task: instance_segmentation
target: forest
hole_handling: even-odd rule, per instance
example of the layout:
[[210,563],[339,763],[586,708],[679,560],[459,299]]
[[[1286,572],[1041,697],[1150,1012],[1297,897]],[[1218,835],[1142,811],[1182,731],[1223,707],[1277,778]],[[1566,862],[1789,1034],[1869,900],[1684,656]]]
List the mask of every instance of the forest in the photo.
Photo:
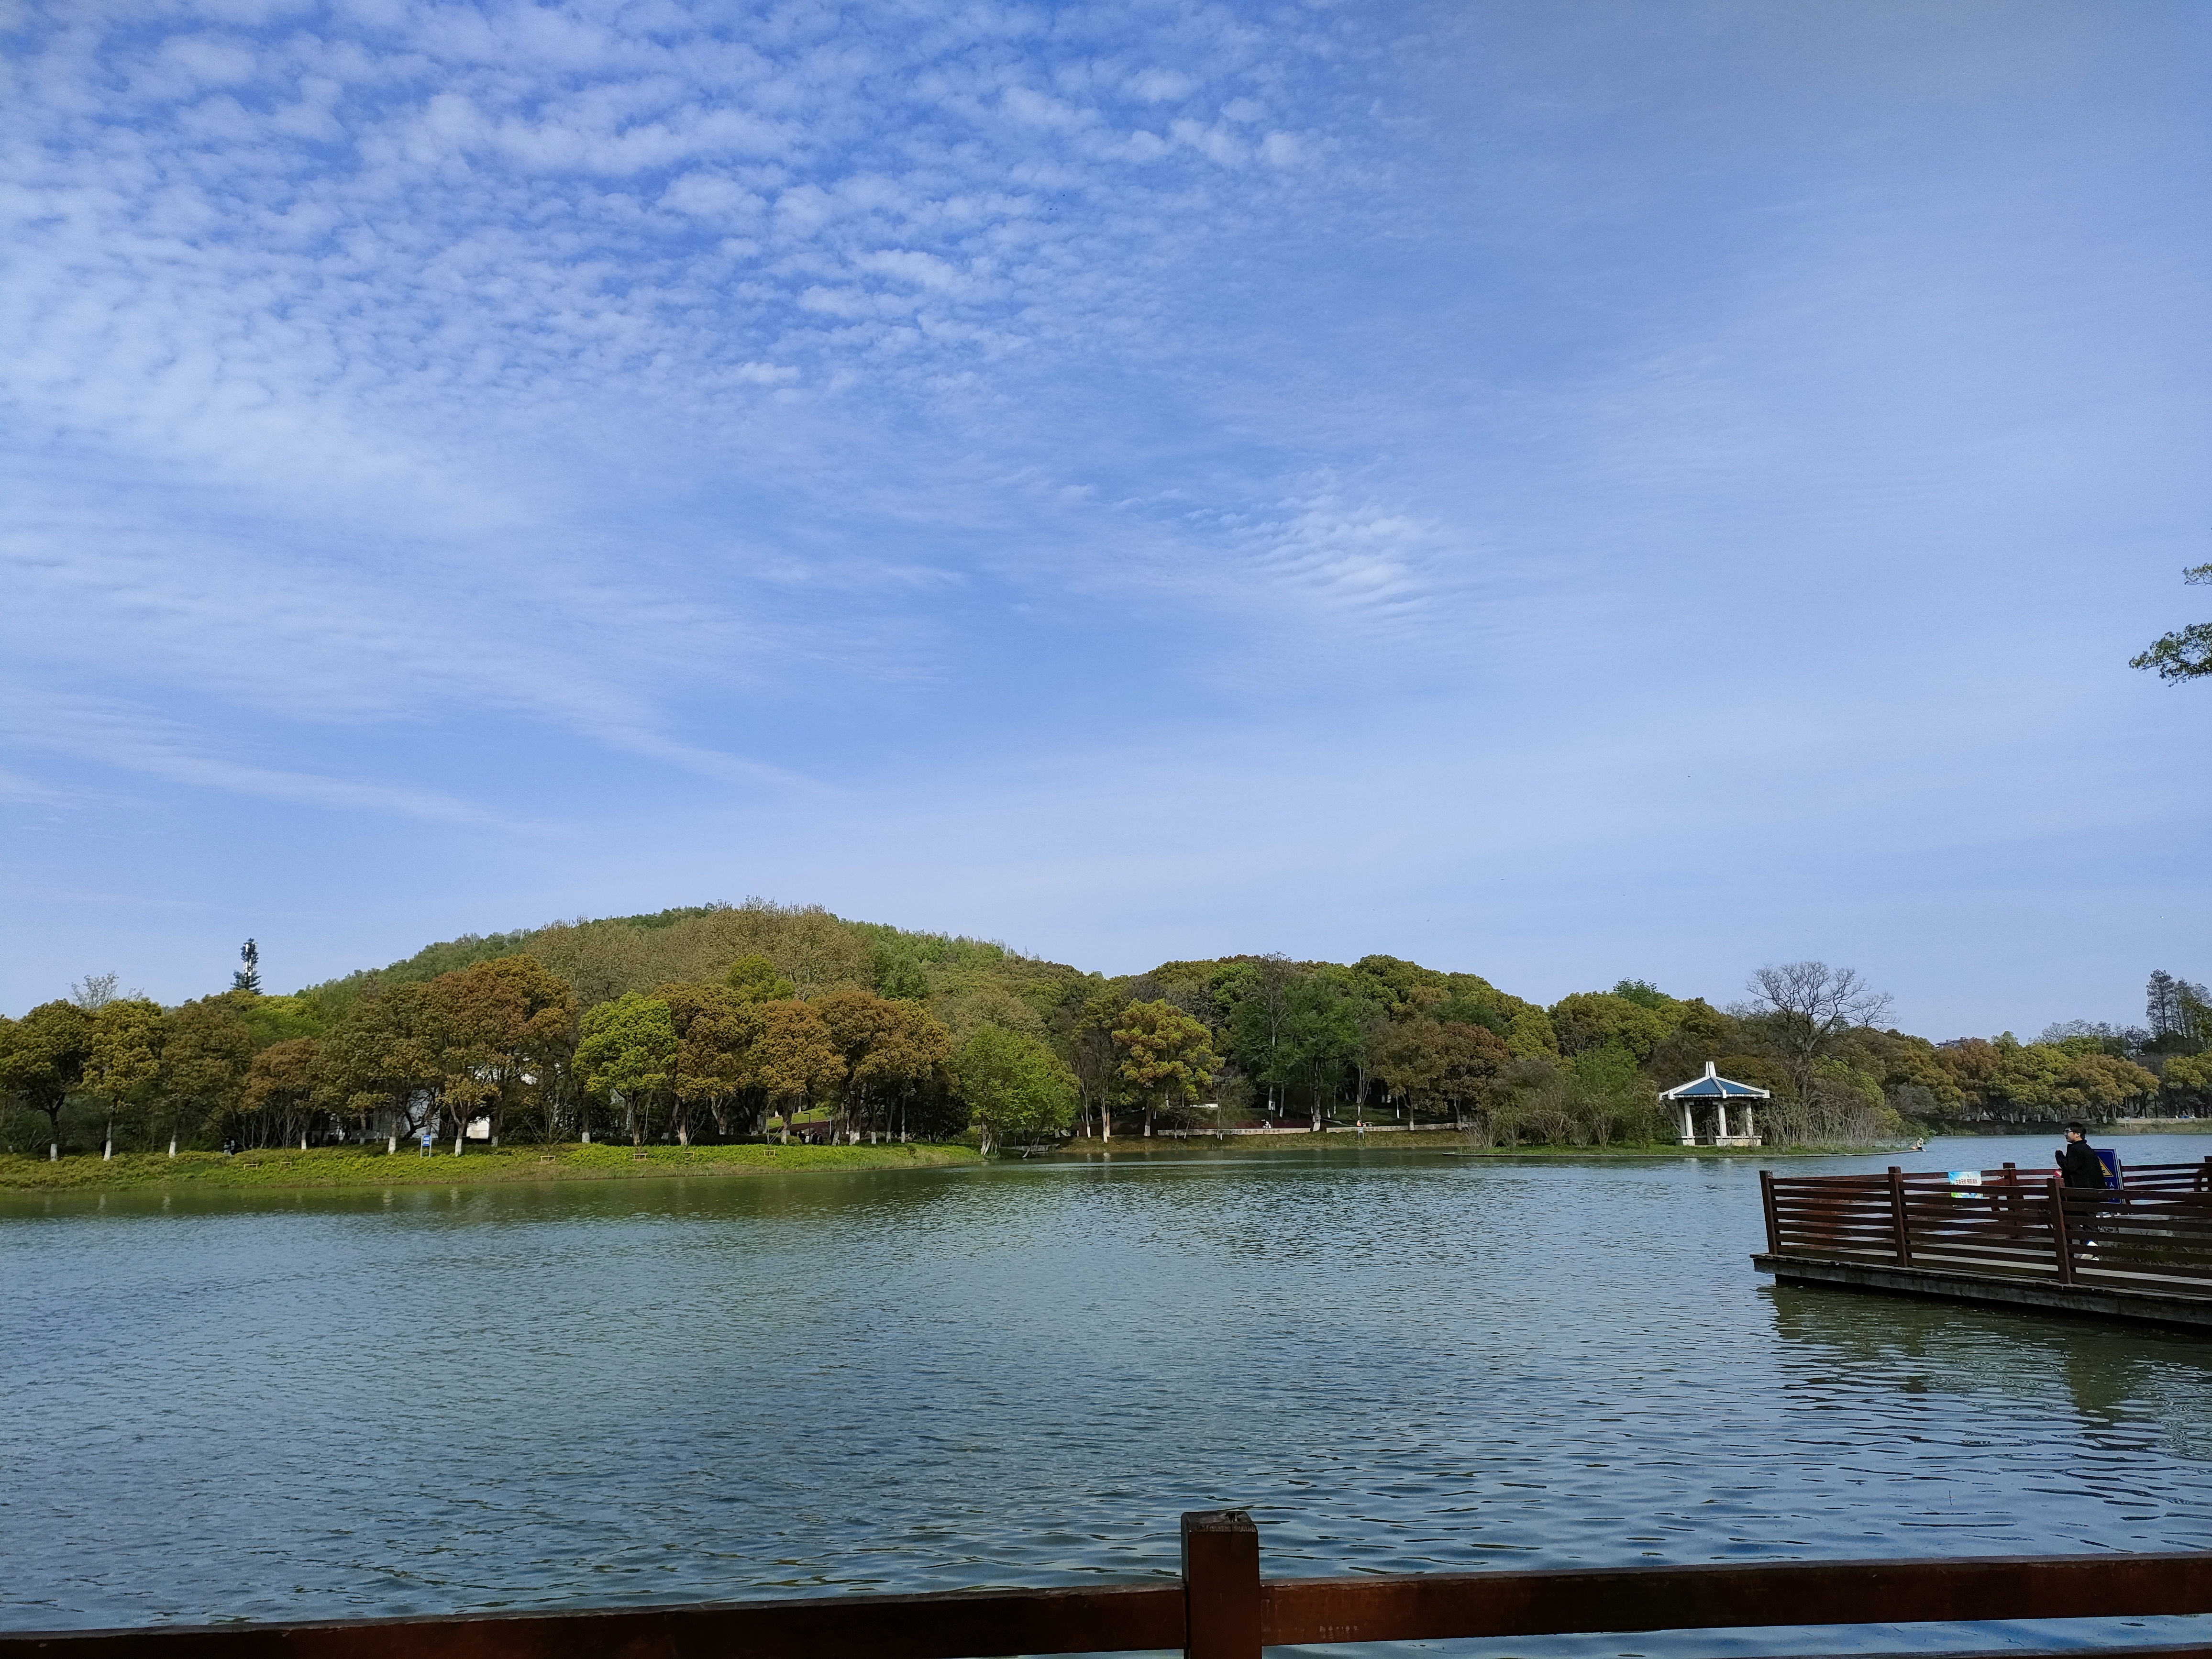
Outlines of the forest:
[[1659,1092],[1705,1066],[1771,1091],[1758,1125],[1770,1145],[1865,1146],[1945,1126],[2212,1114],[2212,1012],[2204,986],[2160,970],[2150,975],[2142,1027],[2068,1022],[2024,1042],[2010,1034],[1936,1042],[1885,1025],[1890,1001],[1853,971],[1810,961],[1761,967],[1725,1006],[1632,979],[1539,1006],[1481,978],[1378,955],[1341,964],[1257,955],[1166,963],[1144,974],[1109,978],[965,937],[919,933],[757,899],[447,940],[397,963],[282,994],[264,994],[252,940],[229,988],[166,1008],[101,974],[0,1025],[0,1152],[49,1156],[380,1141],[464,1152],[474,1142],[977,1139],[986,1152],[1062,1140],[1256,1127],[1454,1131],[1486,1145],[1596,1147],[1673,1143],[1678,1129]]

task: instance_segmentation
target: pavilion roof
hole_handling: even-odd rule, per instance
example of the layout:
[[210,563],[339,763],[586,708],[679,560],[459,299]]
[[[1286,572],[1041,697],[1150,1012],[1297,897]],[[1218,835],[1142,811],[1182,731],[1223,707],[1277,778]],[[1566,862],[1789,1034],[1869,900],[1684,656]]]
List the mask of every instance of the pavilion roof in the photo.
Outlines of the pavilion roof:
[[1769,1099],[1771,1091],[1717,1075],[1715,1062],[1706,1061],[1704,1076],[1662,1092],[1661,1098],[1672,1101],[1706,1099]]

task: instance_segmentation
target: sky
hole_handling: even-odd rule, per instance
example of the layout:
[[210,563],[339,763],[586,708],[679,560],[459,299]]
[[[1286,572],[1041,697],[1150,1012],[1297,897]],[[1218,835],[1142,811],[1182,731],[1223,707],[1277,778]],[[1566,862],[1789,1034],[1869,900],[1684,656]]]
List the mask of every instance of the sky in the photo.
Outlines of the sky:
[[16,1013],[100,971],[169,1002],[222,988],[249,934],[276,990],[400,958],[434,939],[760,895],[1115,972],[1232,952],[1410,957],[1545,1001],[1632,976],[1725,1003],[1760,963],[1819,957],[1893,993],[1900,1024],[1937,1038],[2140,1015],[2149,970],[2212,977],[2212,684],[2164,685],[2126,659],[2205,608],[2179,573],[2212,556],[2212,10],[2197,3],[1250,4],[775,3],[0,0],[0,1012]]

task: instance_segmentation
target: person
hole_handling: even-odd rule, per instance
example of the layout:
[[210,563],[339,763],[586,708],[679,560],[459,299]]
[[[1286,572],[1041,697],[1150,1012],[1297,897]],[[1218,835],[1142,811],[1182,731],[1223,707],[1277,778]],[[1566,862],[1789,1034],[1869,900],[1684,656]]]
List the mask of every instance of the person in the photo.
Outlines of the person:
[[434,1133],[429,1127],[425,1127],[420,1132],[418,1158],[428,1158],[431,1154],[434,1144]]
[[2086,1125],[2077,1121],[2066,1125],[2066,1145],[2058,1152],[2057,1164],[2063,1182],[2066,1187],[2102,1189],[2106,1187],[2106,1174],[2103,1164],[2086,1139]]
[[[2106,1186],[2106,1171],[2101,1160],[2086,1139],[2086,1124],[2077,1121],[2066,1125],[2066,1142],[2057,1153],[2057,1165],[2065,1188],[2093,1190],[2101,1194]],[[2091,1231],[2096,1212],[2090,1200],[2077,1200],[2067,1205],[2069,1226],[2074,1231],[2078,1249],[2088,1253],[2097,1248]]]

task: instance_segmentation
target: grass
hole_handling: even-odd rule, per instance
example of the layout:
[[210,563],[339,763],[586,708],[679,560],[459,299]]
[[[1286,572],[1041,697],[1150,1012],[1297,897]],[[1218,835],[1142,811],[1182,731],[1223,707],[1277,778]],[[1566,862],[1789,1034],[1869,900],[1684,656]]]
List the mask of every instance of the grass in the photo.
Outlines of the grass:
[[793,1170],[903,1169],[972,1164],[981,1160],[974,1149],[957,1145],[818,1146],[756,1144],[631,1148],[626,1145],[478,1147],[453,1158],[449,1140],[430,1158],[421,1158],[411,1145],[388,1157],[379,1148],[260,1149],[227,1157],[220,1152],[125,1153],[109,1160],[82,1154],[58,1160],[0,1153],[0,1190],[94,1190],[189,1186],[204,1188],[302,1188],[621,1179],[641,1176],[755,1175]]

